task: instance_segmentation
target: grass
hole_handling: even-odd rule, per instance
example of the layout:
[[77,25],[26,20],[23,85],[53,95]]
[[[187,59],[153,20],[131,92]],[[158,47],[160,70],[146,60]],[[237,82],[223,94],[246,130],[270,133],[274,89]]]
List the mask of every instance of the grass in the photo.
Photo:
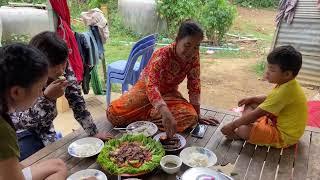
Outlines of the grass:
[[201,58],[215,58],[224,59],[243,58],[249,58],[254,57],[256,56],[256,52],[248,50],[231,51],[225,50],[219,50],[221,51],[217,51],[213,54],[207,55],[209,54],[201,53]]
[[262,77],[265,71],[266,65],[266,61],[264,60],[259,60],[253,67],[253,69],[258,76],[261,77]]

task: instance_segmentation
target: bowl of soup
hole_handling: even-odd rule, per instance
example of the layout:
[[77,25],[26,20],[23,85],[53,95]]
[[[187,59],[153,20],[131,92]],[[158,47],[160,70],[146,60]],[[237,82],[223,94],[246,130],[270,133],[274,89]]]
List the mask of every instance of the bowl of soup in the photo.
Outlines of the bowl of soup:
[[161,167],[163,171],[169,174],[174,174],[178,172],[179,171],[182,164],[182,160],[177,156],[173,155],[167,155],[163,157],[160,162]]

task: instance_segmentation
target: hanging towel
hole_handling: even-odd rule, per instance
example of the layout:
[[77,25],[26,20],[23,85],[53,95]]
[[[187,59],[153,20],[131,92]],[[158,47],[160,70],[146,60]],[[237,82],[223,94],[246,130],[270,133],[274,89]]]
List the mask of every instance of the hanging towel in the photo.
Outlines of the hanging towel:
[[96,8],[94,9],[92,9],[87,12],[83,12],[81,13],[81,17],[86,25],[89,26],[98,26],[99,31],[103,45],[109,38],[109,30],[107,21],[103,13],[100,9]]
[[275,20],[277,24],[278,27],[282,21],[283,20],[284,20],[289,24],[291,24],[293,20],[295,13],[295,11],[298,0],[280,0],[278,9],[278,13]]

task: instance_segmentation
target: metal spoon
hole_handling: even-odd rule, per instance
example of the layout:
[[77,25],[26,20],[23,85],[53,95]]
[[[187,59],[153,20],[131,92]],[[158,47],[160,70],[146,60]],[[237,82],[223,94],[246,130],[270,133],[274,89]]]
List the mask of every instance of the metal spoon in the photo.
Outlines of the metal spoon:
[[117,130],[132,130],[136,128],[137,127],[133,127],[127,128],[128,127],[124,128],[115,127],[112,129]]

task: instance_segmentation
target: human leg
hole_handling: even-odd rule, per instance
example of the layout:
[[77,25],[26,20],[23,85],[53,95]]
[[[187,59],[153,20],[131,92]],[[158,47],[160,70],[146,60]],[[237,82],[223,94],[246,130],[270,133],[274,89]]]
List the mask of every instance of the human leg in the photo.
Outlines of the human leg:
[[145,86],[143,81],[138,81],[128,92],[124,94],[118,99],[112,102],[111,103],[106,111],[106,114],[109,121],[115,126],[125,126],[133,122],[141,120],[147,120],[148,113],[152,107],[150,103],[146,94],[146,91]]
[[[246,127],[245,126],[241,128],[239,127],[235,132],[237,135],[246,140],[250,143],[253,144],[270,146],[275,147],[283,147],[284,145],[280,132],[268,117],[264,116],[265,117],[262,117],[256,122],[250,125],[252,126]],[[247,131],[251,130],[250,131],[250,132]]]

